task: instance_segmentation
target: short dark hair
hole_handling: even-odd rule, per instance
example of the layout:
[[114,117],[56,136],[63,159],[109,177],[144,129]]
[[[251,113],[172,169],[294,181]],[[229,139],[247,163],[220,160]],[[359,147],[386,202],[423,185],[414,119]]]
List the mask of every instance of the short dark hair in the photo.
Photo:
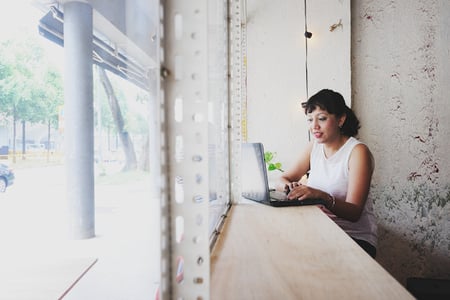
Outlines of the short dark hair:
[[356,136],[360,127],[360,123],[358,119],[352,109],[347,106],[343,97],[340,93],[334,91],[329,89],[323,89],[318,92],[312,96],[305,102],[301,104],[306,114],[313,112],[317,108],[325,110],[329,113],[339,117],[346,115],[345,121],[341,128],[342,134],[349,136]]

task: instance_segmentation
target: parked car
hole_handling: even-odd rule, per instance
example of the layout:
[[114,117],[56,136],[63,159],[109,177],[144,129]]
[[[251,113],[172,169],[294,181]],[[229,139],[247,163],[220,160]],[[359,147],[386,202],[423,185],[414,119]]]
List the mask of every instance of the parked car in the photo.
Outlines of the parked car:
[[13,170],[8,167],[7,165],[3,164],[0,163],[0,193],[1,193],[5,192],[7,187],[13,184],[15,177]]

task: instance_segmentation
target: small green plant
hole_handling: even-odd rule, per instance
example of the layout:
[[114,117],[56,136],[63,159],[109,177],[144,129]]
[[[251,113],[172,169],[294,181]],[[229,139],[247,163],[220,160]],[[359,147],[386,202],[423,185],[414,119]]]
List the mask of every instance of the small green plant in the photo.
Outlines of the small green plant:
[[273,162],[277,154],[278,153],[274,152],[266,151],[264,154],[265,161],[267,165],[268,171],[272,171],[277,170],[281,172],[285,172],[284,171],[282,168],[282,164],[279,162]]

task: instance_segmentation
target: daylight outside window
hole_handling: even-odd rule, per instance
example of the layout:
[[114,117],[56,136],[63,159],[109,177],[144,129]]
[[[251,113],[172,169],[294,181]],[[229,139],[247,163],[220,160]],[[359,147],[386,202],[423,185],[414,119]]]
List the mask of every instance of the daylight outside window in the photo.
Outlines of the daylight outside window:
[[[76,153],[76,156],[91,155],[95,194],[94,209],[94,236],[86,239],[73,239],[68,236],[68,217],[67,190],[83,191],[89,187],[76,186],[77,178],[68,178],[67,163],[67,139],[73,139],[66,125],[68,114],[65,98],[67,49],[61,42],[64,38],[59,30],[64,23],[64,5],[55,1],[51,5],[46,1],[15,1],[1,4],[0,15],[0,164],[14,174],[14,180],[9,181],[4,192],[0,192],[0,235],[3,241],[2,256],[0,278],[24,280],[31,274],[39,274],[38,283],[59,270],[53,285],[56,293],[67,292],[64,299],[111,299],[118,298],[149,299],[149,295],[154,295],[159,283],[159,198],[154,178],[160,178],[160,161],[152,161],[156,134],[160,130],[155,122],[158,73],[155,64],[143,65],[143,61],[155,61],[157,38],[147,39],[155,34],[158,21],[158,1],[145,1],[145,7],[126,7],[125,11],[140,9],[142,19],[125,17],[128,29],[143,26],[137,22],[150,22],[152,26],[144,26],[153,32],[144,39],[136,31],[130,32],[110,28],[102,33],[95,20],[93,25],[94,47],[92,73],[92,112],[93,126],[91,132],[94,142],[93,153]],[[98,21],[120,15],[120,11],[106,11],[102,6],[94,8],[94,19]],[[126,64],[113,67],[113,58],[119,59]],[[1,288],[0,294],[20,292]],[[153,49],[139,50],[144,42]],[[72,288],[72,284],[84,274],[84,278]],[[123,36],[132,39],[123,45]],[[135,79],[145,73],[145,81]],[[85,141],[81,137],[77,143]]]

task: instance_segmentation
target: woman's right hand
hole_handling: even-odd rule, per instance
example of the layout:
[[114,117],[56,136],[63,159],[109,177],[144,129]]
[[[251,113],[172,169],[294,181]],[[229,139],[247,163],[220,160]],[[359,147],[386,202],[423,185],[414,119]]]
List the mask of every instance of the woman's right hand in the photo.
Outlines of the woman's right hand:
[[285,193],[288,194],[296,187],[300,185],[298,182],[288,182],[290,183],[286,183],[284,189]]

